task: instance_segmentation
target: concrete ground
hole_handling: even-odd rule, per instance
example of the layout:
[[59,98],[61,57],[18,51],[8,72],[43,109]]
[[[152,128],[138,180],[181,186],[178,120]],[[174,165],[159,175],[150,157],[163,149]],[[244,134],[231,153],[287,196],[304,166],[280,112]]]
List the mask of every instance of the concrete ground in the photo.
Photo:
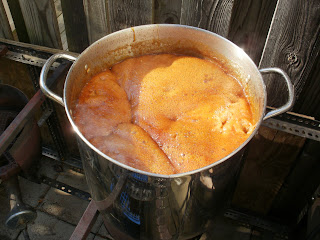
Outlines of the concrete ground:
[[[24,203],[32,207],[36,210],[37,214],[36,220],[27,226],[27,231],[31,240],[44,240],[42,239],[54,240],[58,239],[60,240],[69,239],[87,206],[89,202],[76,197],[54,188],[52,188],[45,184],[39,184],[31,182],[23,178],[19,177],[19,183],[21,188],[22,196]],[[65,166],[61,169],[56,166],[57,162],[47,158],[43,157],[40,164],[40,173],[46,176],[57,180],[84,191],[89,191],[86,182],[85,176]],[[9,201],[5,190],[2,183],[0,186],[0,240],[25,240],[22,230],[13,230],[9,229],[5,226],[5,222],[9,209]],[[100,240],[105,239],[110,239],[108,234],[102,222],[101,216],[98,219],[92,229],[88,239]]]
[[[27,231],[31,240],[41,240],[45,239],[52,240],[65,240],[69,239],[86,208],[89,202],[54,188],[52,188],[45,184],[37,184],[20,177],[19,180],[24,203],[34,208],[37,213],[37,217],[34,222],[28,224]],[[213,239],[224,240],[254,240],[281,239],[254,229],[249,226],[244,226],[232,220],[222,217],[211,224],[207,233],[202,235],[201,240],[209,240]],[[64,166],[61,170],[56,161],[43,157],[40,163],[39,173],[84,191],[89,192],[84,175]],[[25,238],[22,230],[10,230],[5,225],[5,220],[9,211],[9,201],[4,187],[0,183],[0,240],[24,240]],[[100,216],[93,227],[87,239],[96,240],[111,239],[104,225]]]

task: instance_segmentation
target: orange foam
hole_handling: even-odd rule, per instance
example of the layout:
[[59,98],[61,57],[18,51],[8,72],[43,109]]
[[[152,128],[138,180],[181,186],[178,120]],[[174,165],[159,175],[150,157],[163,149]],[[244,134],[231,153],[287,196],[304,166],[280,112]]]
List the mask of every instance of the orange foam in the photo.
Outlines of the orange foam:
[[158,54],[128,59],[113,66],[110,71],[99,74],[90,80],[81,92],[75,115],[75,121],[82,133],[103,152],[117,160],[136,168],[154,173],[169,174],[186,172],[206,166],[228,155],[244,142],[253,130],[255,124],[252,114],[252,108],[240,83],[217,63],[193,57],[164,54]]

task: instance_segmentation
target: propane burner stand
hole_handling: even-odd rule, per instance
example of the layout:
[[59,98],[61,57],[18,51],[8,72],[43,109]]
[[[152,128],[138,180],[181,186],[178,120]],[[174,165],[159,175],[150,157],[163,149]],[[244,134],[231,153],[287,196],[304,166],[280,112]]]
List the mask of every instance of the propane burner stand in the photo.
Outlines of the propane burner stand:
[[[50,102],[43,105],[41,104],[46,100],[42,93],[38,90],[37,92],[24,109],[18,115],[0,137],[0,155],[2,155],[10,144],[19,133],[26,120],[42,105],[43,115],[37,124],[42,125],[45,121],[49,126],[50,132],[55,144],[56,151],[43,147],[42,154],[64,164],[71,166],[74,170],[83,173],[81,159],[68,156],[65,152],[66,148],[59,124],[55,115],[55,111]],[[15,42],[8,40],[0,39],[0,51],[4,54],[4,57],[17,62],[27,64],[35,88],[38,89],[38,79],[39,69],[52,54],[64,51]],[[286,132],[313,140],[320,141],[320,122],[311,118],[293,113],[285,113],[273,118],[269,119],[261,124],[268,127]],[[258,227],[278,234],[279,239],[286,239],[290,231],[289,227],[232,209],[228,209],[224,215],[229,218],[243,223],[245,225]],[[90,202],[87,209],[82,217],[71,238],[74,239],[84,239],[89,232],[98,214],[97,209],[93,202]],[[65,192],[76,196],[84,200],[90,201],[91,197],[89,193],[85,192],[44,176],[41,177],[42,182]],[[51,68],[54,72],[48,82],[52,83],[65,72],[71,64],[68,62],[56,62]],[[76,56],[79,54],[72,54]]]
[[[42,175],[41,179],[43,183],[48,185],[59,190],[77,197],[81,199],[90,202],[83,216],[86,218],[80,220],[78,226],[82,226],[74,231],[74,235],[78,237],[82,236],[78,233],[83,232],[89,233],[92,226],[94,223],[87,220],[92,217],[92,221],[96,221],[92,216],[94,209],[98,210],[95,205],[91,200],[91,196],[90,193],[77,189],[66,184],[51,178]],[[290,232],[290,227],[283,225],[245,213],[235,209],[230,208],[225,211],[224,216],[235,221],[240,222],[245,226],[252,226],[266,230],[278,236],[278,239],[287,239]],[[81,239],[86,239],[83,235]],[[86,216],[87,213],[90,216]],[[80,238],[73,238],[78,239]]]

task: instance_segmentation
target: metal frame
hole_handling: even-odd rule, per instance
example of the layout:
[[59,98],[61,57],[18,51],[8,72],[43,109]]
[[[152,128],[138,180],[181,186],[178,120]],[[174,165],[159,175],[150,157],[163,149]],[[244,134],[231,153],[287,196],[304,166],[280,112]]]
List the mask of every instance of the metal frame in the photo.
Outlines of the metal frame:
[[[12,41],[0,39],[0,45],[5,45],[7,50],[4,57],[21,63],[28,64],[29,71],[35,88],[37,92],[26,107],[28,111],[18,115],[11,125],[7,129],[4,134],[0,136],[0,154],[2,154],[6,148],[7,143],[19,132],[19,128],[28,117],[41,105],[43,110],[43,114],[38,124],[41,125],[45,122],[49,125],[50,133],[55,143],[56,151],[47,147],[43,147],[42,155],[46,156],[69,166],[79,172],[83,173],[82,164],[80,158],[71,157],[65,152],[66,146],[62,132],[54,107],[51,101],[45,98],[39,90],[38,78],[39,74],[39,69],[53,53],[64,52],[59,50],[33,46],[35,45],[19,43]],[[320,141],[320,122],[309,117],[299,115],[295,113],[284,113],[276,117],[271,118],[263,122],[264,126],[313,140]],[[261,228],[277,234],[280,239],[286,239],[289,233],[289,227],[285,226],[238,211],[234,209],[230,209],[226,211],[225,216],[234,220],[242,222],[243,224]],[[91,201],[88,207],[74,232],[72,236],[78,239],[84,239],[84,237],[90,230],[98,214],[94,205]],[[42,182],[50,186],[76,196],[84,200],[90,201],[91,197],[89,193],[85,192],[44,176],[42,176]],[[61,62],[56,62],[51,69],[56,70],[51,77],[51,83],[64,73],[66,72],[71,63]],[[77,56],[77,54],[72,55]]]

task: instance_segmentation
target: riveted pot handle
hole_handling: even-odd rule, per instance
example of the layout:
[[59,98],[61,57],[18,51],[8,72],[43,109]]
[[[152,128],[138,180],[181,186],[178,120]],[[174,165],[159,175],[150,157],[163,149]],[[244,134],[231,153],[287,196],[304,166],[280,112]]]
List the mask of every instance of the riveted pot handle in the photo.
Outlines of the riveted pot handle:
[[43,93],[49,98],[55,101],[60,104],[60,105],[65,106],[62,97],[59,96],[53,92],[48,88],[46,84],[47,80],[47,75],[52,65],[56,60],[61,58],[66,59],[71,61],[75,61],[77,59],[76,58],[70,55],[61,53],[59,53],[51,56],[46,62],[43,67],[41,71],[40,78],[40,87]]
[[294,93],[294,88],[289,77],[282,69],[278,68],[265,68],[258,70],[262,73],[277,73],[281,75],[284,79],[287,85],[288,89],[288,99],[287,103],[280,107],[269,112],[264,116],[263,120],[270,118],[288,111],[293,105],[294,103],[295,98]]

